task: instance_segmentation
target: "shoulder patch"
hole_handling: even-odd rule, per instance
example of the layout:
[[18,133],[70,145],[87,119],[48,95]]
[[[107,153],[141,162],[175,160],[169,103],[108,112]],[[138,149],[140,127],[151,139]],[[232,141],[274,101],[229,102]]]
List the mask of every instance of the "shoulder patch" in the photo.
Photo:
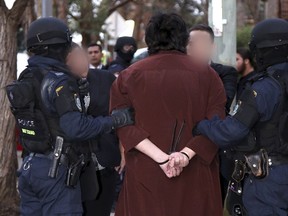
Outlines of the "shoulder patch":
[[253,91],[253,94],[255,98],[257,97],[257,93],[254,89]]
[[63,86],[59,86],[58,89],[57,87],[55,91],[57,96],[59,96],[59,93],[63,88],[65,86],[61,85]]

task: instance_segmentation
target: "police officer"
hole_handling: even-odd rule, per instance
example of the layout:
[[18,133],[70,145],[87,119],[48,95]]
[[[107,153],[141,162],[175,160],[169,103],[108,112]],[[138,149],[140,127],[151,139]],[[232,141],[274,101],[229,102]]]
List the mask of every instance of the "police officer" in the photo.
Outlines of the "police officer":
[[[128,109],[116,111],[111,116],[94,118],[83,114],[89,105],[89,93],[82,99],[81,95],[86,94],[87,88],[86,84],[78,83],[65,65],[65,60],[71,45],[71,37],[67,26],[62,22],[55,18],[50,17],[39,19],[33,22],[28,30],[27,41],[27,47],[29,52],[34,55],[28,60],[28,68],[38,69],[38,74],[44,73],[39,89],[34,89],[36,95],[41,92],[40,98],[35,100],[44,116],[47,123],[51,139],[50,147],[45,148],[45,151],[37,151],[38,148],[34,148],[38,133],[34,133],[36,139],[26,142],[30,155],[24,159],[23,166],[20,171],[19,182],[19,188],[21,199],[21,215],[83,215],[80,186],[78,179],[82,168],[85,167],[86,159],[79,149],[80,141],[93,138],[101,134],[105,134],[110,133],[113,129],[133,123]],[[59,170],[54,175],[50,175],[51,168],[56,168]],[[55,158],[60,158],[59,167],[55,166]],[[60,153],[54,154],[55,150],[61,150]],[[61,141],[64,148],[60,148]]]
[[[281,19],[267,19],[257,24],[254,28],[252,32],[250,44],[250,49],[255,56],[258,69],[258,73],[248,81],[244,91],[240,97],[232,115],[223,120],[216,117],[210,120],[204,120],[200,122],[194,131],[194,135],[201,134],[206,136],[222,148],[227,148],[233,145],[236,152],[241,152],[245,159],[246,164],[240,168],[236,169],[233,178],[240,182],[243,177],[245,165],[249,171],[244,181],[243,198],[243,202],[249,216],[253,216],[278,215],[283,216],[288,214],[288,140],[284,130],[287,130],[287,90],[285,87],[287,82],[288,68],[288,22]],[[243,145],[240,145],[245,138],[247,142]]]
[[110,63],[109,68],[108,66],[108,71],[112,73],[117,76],[118,76],[119,73],[128,67],[129,67],[133,58],[134,54],[137,50],[137,45],[135,39],[132,37],[121,37],[117,39],[116,44],[114,49],[117,54],[116,59]]
[[[97,216],[110,216],[111,210],[115,195],[117,173],[114,167],[119,166],[120,160],[119,142],[115,133],[111,133],[109,134],[102,134],[90,140],[83,142],[83,145],[90,146],[90,150],[98,161],[96,169],[94,167],[94,177],[96,172],[99,185],[99,193],[95,196],[90,196],[91,187],[90,180],[93,173],[86,174],[90,171],[89,167],[85,167],[85,171],[81,175],[80,180],[84,213],[83,216],[93,216],[97,213]],[[88,68],[89,63],[85,52],[80,46],[72,42],[71,48],[71,52],[68,54],[66,63],[68,66],[71,72],[81,79],[87,79],[89,83],[89,88],[90,102],[87,114],[95,117],[100,116],[109,116],[110,89],[115,79],[116,79],[114,75],[104,70],[94,69]]]

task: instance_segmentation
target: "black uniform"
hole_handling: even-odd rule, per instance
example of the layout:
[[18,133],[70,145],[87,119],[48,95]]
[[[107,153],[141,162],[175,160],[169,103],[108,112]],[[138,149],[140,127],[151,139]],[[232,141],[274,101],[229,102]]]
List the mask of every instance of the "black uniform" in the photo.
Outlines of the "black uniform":
[[236,101],[238,100],[244,90],[248,80],[254,76],[255,76],[256,72],[257,71],[253,71],[251,72],[245,76],[241,77],[238,82],[237,86]]
[[131,61],[127,61],[118,56],[117,56],[115,60],[110,63],[108,67],[108,71],[113,74],[118,73],[124,70],[131,65],[130,64]]
[[[222,81],[224,86],[227,99],[226,106],[226,113],[230,113],[230,108],[236,92],[237,86],[237,80],[238,74],[235,68],[233,67],[215,63],[212,62],[210,66],[217,72]],[[221,187],[222,199],[224,203],[224,200],[226,195],[228,184],[231,174],[232,171],[234,167],[234,163],[231,159],[227,158],[225,153],[221,149],[219,153],[220,155],[220,177]]]
[[[94,199],[85,201],[84,203],[84,215],[90,216],[94,216],[96,214],[99,216],[109,216],[110,214],[115,195],[117,173],[114,168],[114,167],[119,165],[121,158],[119,148],[119,143],[116,134],[111,133],[97,136],[95,139],[90,140],[92,152],[95,153],[99,162],[103,168],[97,171],[97,176],[99,184],[100,189],[98,195]],[[87,113],[88,115],[92,115],[93,117],[104,116],[109,116],[110,88],[115,79],[114,75],[103,70],[90,69],[88,75],[88,80],[90,88],[90,104]]]
[[[115,74],[119,73],[125,69],[130,66],[132,60],[135,52],[136,52],[137,48],[137,45],[135,39],[132,37],[121,37],[117,39],[114,49],[117,54],[117,55],[116,59],[109,64],[108,69],[109,72]],[[128,51],[123,50],[123,48],[126,45],[130,45],[134,47]]]
[[[288,65],[287,61],[288,45],[288,25],[287,21],[280,19],[267,19],[257,24],[254,28],[251,35],[250,50],[255,54],[258,71],[254,76],[248,80],[244,91],[240,96],[232,116],[229,116],[222,120],[216,117],[210,120],[204,120],[199,123],[197,127],[199,132],[212,140],[222,148],[233,148],[237,156],[237,165],[232,176],[236,183],[230,186],[231,191],[241,195],[242,191],[241,184],[239,189],[238,184],[244,179],[243,198],[243,202],[249,216],[267,215],[278,215],[283,216],[288,214],[288,175],[288,138],[287,134],[288,120],[287,88],[288,78]],[[240,215],[237,211],[232,215]],[[241,155],[244,160],[241,163]]]
[[220,64],[219,64],[212,62],[210,66],[217,72],[222,81],[224,86],[227,99],[226,106],[226,112],[228,113],[230,112],[230,108],[236,92],[237,86],[237,80],[238,74],[235,68],[233,67]]
[[90,167],[95,169],[88,173],[94,174],[95,181],[91,181],[90,188],[90,196],[97,194],[97,189],[95,167],[86,165],[92,164],[90,146],[82,145],[81,141],[98,137],[99,135],[112,133],[113,129],[133,123],[133,117],[128,109],[114,110],[110,116],[99,117],[88,116],[86,112],[90,102],[90,96],[85,85],[73,77],[64,63],[71,45],[71,38],[67,25],[58,19],[49,17],[39,19],[33,22],[28,30],[27,43],[28,50],[34,54],[28,61],[28,68],[22,72],[19,79],[6,87],[8,97],[11,104],[11,108],[20,131],[21,144],[31,154],[25,158],[19,173],[19,190],[21,198],[20,210],[22,215],[70,215],[81,216],[83,212],[79,179],[81,171]]

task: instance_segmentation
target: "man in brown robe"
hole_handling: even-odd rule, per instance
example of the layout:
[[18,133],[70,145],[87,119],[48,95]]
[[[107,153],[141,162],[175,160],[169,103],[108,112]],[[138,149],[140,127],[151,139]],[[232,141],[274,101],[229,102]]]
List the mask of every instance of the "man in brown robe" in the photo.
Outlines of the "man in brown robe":
[[[126,127],[118,130],[118,135],[125,148],[126,160],[126,174],[116,210],[116,216],[222,216],[222,210],[217,151],[217,146],[206,138],[202,136],[192,137],[192,129],[201,119],[210,118],[216,115],[224,117],[226,100],[223,86],[217,74],[208,66],[202,66],[192,61],[185,53],[188,34],[185,23],[180,16],[173,14],[160,14],[153,17],[148,24],[145,37],[150,57],[136,63],[121,73],[113,85],[111,91],[111,110],[123,107],[135,107],[135,125]],[[170,152],[183,152],[181,153],[173,153],[169,156]],[[181,161],[186,163],[183,167]]]

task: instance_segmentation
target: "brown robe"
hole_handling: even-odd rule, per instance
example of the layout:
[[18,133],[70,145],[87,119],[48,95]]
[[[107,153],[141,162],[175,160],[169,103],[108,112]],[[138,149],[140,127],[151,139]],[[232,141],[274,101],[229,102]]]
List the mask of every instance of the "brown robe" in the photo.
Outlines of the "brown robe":
[[[202,136],[192,137],[192,129],[196,123],[205,118],[212,118],[215,114],[223,118],[225,111],[225,94],[223,86],[217,74],[208,65],[204,67],[194,64],[188,56],[176,51],[169,51],[153,55],[131,66],[120,74],[119,78],[114,83],[111,90],[111,110],[118,108],[130,106],[134,107],[136,115],[136,121],[135,125],[122,128],[118,130],[118,135],[125,149],[126,161],[126,172],[124,183],[116,210],[116,216],[222,216],[222,209],[219,176],[219,166],[217,154],[217,146],[206,138]],[[176,119],[178,120],[177,134],[184,119],[186,123],[179,145],[176,150],[180,151],[186,146],[195,151],[197,155],[191,160],[180,176],[172,179],[167,178],[157,163],[150,158],[134,148],[143,139],[148,138],[163,151],[167,153],[170,151],[173,131]]]

